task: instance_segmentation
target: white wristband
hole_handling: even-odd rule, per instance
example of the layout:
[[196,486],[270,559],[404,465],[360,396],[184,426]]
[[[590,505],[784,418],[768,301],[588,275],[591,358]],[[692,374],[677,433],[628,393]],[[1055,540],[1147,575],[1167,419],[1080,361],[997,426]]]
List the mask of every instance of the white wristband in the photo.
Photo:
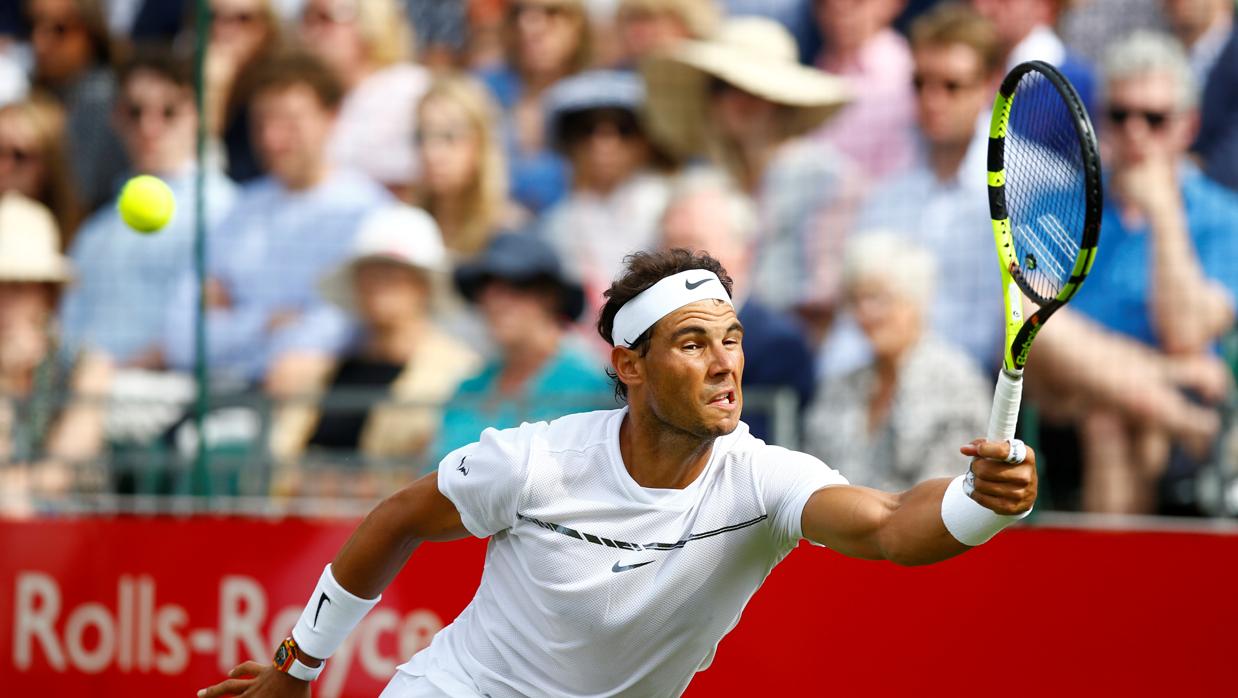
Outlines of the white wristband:
[[1027,516],[1031,510],[1018,515],[1000,515],[988,509],[971,498],[964,490],[965,476],[960,476],[951,481],[943,497],[941,508],[941,515],[943,523],[952,536],[962,543],[969,546],[977,546],[986,542],[1007,526]]
[[293,629],[292,636],[300,649],[308,656],[324,660],[331,656],[368,611],[379,602],[382,596],[369,600],[360,598],[342,588],[334,578],[330,563],[325,568],[306,607]]
[[325,660],[316,667],[310,667],[296,658],[288,668],[286,673],[295,678],[308,682],[314,681],[321,673],[325,667]]

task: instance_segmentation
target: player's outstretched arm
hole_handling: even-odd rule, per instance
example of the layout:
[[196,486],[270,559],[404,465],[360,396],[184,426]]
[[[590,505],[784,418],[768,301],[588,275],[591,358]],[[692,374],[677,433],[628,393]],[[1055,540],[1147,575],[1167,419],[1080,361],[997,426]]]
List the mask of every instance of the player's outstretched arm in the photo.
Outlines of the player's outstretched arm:
[[[370,512],[337,554],[331,565],[329,574],[344,593],[335,592],[335,598],[326,602],[320,601],[318,589],[309,604],[318,604],[318,613],[314,614],[318,625],[327,625],[331,615],[352,603],[361,606],[372,603],[391,582],[420,542],[430,540],[451,540],[469,535],[453,503],[439,491],[435,473],[418,480],[383,501]],[[248,661],[232,669],[229,679],[198,692],[199,698],[213,698],[233,695],[248,698],[308,698],[310,694],[309,681],[301,680],[275,668],[271,662]],[[323,659],[303,652],[298,659],[311,668],[319,666]]]
[[[959,491],[946,495],[952,480],[938,479],[924,482],[899,495],[856,486],[834,486],[817,491],[808,500],[801,518],[804,537],[850,556],[865,559],[883,559],[906,565],[928,564],[946,559],[970,548],[954,534],[960,534],[972,544],[982,542],[955,527],[953,534],[943,518],[943,499],[949,511],[952,497],[967,497]],[[973,456],[972,471],[975,475],[975,489],[969,497],[988,512],[981,512],[979,526],[987,524],[995,530],[1032,509],[1037,488],[1035,457],[1029,447],[1024,462],[1015,464],[1004,462],[1011,449],[1010,443],[978,440],[961,448],[963,455]],[[983,521],[986,515],[993,517],[1008,517]]]

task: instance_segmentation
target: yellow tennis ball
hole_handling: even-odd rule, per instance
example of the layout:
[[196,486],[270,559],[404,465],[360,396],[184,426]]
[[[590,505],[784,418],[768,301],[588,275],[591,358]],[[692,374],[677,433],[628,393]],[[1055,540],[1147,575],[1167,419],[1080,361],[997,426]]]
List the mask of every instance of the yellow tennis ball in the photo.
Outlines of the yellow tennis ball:
[[119,197],[117,207],[122,219],[137,232],[152,233],[164,228],[172,218],[176,207],[174,195],[169,187],[159,178],[149,175],[141,175],[132,178],[124,186]]

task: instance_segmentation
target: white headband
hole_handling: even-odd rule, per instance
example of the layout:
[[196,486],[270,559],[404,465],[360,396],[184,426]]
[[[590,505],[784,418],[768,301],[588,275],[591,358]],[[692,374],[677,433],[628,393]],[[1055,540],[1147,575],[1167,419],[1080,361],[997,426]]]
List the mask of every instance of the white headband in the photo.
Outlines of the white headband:
[[678,273],[664,278],[630,300],[618,310],[614,320],[611,339],[615,346],[630,347],[637,338],[663,317],[686,305],[703,300],[715,299],[731,304],[731,299],[722,283],[714,273],[700,268]]

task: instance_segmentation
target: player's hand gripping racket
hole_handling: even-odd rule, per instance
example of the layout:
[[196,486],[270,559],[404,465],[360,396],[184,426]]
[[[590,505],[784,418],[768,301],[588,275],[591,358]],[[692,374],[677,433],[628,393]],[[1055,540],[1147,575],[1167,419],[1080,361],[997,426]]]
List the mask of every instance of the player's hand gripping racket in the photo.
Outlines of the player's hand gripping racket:
[[[1001,271],[1006,321],[1003,366],[999,374],[987,435],[988,440],[1005,440],[1014,437],[1021,397],[1023,371],[1031,344],[1047,319],[1075,295],[1092,267],[1099,235],[1102,200],[1100,165],[1094,129],[1076,91],[1054,66],[1033,60],[1014,67],[1001,83],[992,111],[988,157],[988,188],[992,224]],[[1024,296],[1038,307],[1025,317]]]

